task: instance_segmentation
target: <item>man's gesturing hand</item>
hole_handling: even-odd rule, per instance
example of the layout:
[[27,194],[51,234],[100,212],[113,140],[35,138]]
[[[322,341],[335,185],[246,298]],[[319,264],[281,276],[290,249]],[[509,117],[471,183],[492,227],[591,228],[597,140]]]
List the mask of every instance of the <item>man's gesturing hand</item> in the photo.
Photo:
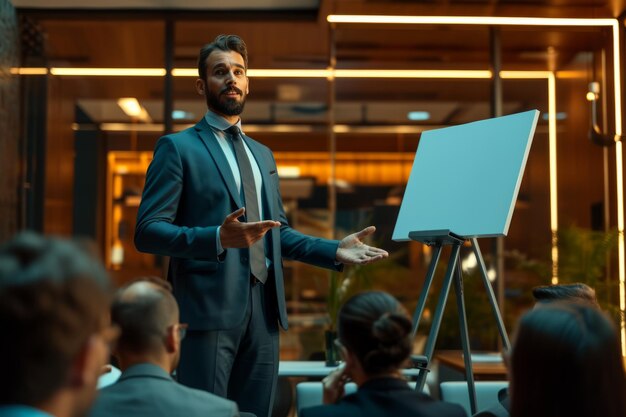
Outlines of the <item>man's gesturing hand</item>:
[[241,222],[237,219],[244,214],[246,208],[240,208],[226,217],[220,228],[220,241],[223,248],[240,248],[249,247],[254,243],[262,238],[269,229],[276,227],[280,227],[280,222],[270,220],[255,222]]
[[336,261],[346,264],[366,264],[380,260],[388,257],[388,254],[385,250],[370,246],[366,244],[361,240],[375,232],[376,228],[374,226],[370,226],[357,233],[349,235],[340,241],[336,256]]

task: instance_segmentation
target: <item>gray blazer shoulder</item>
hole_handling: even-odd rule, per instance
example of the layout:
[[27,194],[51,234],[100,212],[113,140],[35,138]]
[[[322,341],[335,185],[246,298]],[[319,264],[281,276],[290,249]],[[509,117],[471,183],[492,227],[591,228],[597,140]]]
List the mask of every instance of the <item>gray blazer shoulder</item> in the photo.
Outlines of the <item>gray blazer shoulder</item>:
[[146,364],[133,366],[123,373],[118,382],[105,388],[100,391],[91,413],[91,417],[162,417],[178,415],[188,417],[215,416],[226,417],[240,416],[236,403],[207,392],[187,387],[176,382],[162,370],[155,366]]

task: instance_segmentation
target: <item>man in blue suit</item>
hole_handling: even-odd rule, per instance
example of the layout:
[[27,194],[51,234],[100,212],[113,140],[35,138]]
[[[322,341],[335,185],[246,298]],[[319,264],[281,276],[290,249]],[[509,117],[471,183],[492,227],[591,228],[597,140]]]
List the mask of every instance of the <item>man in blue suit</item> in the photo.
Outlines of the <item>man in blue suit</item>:
[[190,331],[183,343],[178,375],[179,381],[192,387],[201,388],[236,401],[241,411],[250,411],[261,417],[268,416],[273,402],[278,366],[278,325],[287,330],[282,258],[293,259],[329,269],[341,270],[341,264],[365,264],[387,257],[386,251],[366,245],[362,240],[376,230],[372,226],[338,241],[310,237],[293,230],[287,222],[280,195],[276,163],[270,150],[242,133],[240,116],[248,93],[247,50],[242,39],[234,35],[221,35],[201,49],[199,59],[199,78],[196,82],[197,92],[205,97],[208,109],[204,118],[193,127],[178,133],[164,136],[157,142],[153,160],[148,170],[136,226],[135,243],[139,250],[171,257],[168,276],[181,309],[181,319],[189,324]]

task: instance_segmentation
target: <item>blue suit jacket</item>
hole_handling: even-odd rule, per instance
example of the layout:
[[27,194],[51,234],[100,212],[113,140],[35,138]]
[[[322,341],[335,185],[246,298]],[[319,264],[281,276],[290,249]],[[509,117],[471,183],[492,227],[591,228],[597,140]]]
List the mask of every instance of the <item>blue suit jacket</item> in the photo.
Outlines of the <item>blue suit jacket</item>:
[[[160,138],[155,148],[153,160],[148,169],[135,232],[135,244],[138,250],[171,257],[168,276],[181,309],[181,321],[189,323],[190,328],[196,330],[217,330],[234,328],[243,321],[250,289],[249,249],[229,249],[218,257],[216,244],[217,230],[228,214],[243,206],[231,169],[221,148],[204,117],[195,127]],[[335,260],[338,242],[304,235],[292,229],[287,222],[281,199],[276,164],[270,149],[246,136],[245,141],[255,158],[262,175],[264,218],[281,222],[281,227],[272,229],[266,236],[267,255],[271,262],[270,273],[267,284],[275,295],[273,302],[278,319],[283,328],[288,328],[285,303],[282,258],[298,260],[322,267],[338,269]]]
[[122,417],[126,416],[141,417],[165,417],[174,416],[197,417],[205,416],[226,417],[240,416],[236,403],[204,391],[190,388],[176,382],[162,369],[158,366],[146,363],[132,366],[124,371],[117,382],[99,391],[97,399],[91,411],[90,417]]

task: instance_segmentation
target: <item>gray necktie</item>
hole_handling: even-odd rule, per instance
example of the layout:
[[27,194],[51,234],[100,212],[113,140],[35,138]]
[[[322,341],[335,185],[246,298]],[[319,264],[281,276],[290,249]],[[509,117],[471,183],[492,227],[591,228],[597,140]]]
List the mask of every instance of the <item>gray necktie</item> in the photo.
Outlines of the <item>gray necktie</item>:
[[[232,141],[241,177],[241,182],[244,194],[246,213],[246,222],[257,222],[261,220],[253,170],[249,159],[238,126],[232,126],[225,131]],[[261,282],[265,283],[267,276],[267,270],[265,258],[264,237],[256,242],[249,248],[251,273]]]

